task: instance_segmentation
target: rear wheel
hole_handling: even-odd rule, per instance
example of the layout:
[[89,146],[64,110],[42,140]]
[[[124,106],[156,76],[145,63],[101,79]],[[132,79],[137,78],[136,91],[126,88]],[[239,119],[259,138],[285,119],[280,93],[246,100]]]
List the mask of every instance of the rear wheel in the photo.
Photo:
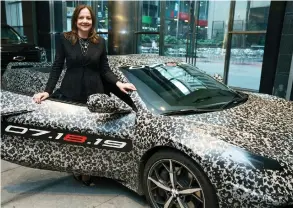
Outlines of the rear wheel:
[[143,186],[146,197],[151,206],[155,208],[214,208],[218,207],[217,198],[213,188],[209,181],[203,172],[191,159],[184,155],[175,151],[162,151],[154,154],[147,162],[144,171]]

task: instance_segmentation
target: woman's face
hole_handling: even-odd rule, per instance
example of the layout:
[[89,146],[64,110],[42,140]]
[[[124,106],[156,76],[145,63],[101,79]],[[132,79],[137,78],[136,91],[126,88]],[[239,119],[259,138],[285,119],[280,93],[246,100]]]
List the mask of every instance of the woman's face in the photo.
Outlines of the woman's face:
[[92,26],[92,18],[90,12],[87,8],[85,8],[81,10],[78,16],[76,24],[78,29],[79,30],[83,32],[89,32],[91,30]]

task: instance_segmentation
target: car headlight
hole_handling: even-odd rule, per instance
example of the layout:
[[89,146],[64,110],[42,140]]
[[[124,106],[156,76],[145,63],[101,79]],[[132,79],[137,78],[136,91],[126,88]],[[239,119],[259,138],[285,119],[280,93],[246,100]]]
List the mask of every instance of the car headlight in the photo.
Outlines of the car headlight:
[[283,168],[278,161],[265,157],[254,154],[247,151],[243,149],[236,147],[231,147],[222,154],[223,157],[234,161],[239,163],[243,163],[249,166],[254,169],[263,170],[283,170]]

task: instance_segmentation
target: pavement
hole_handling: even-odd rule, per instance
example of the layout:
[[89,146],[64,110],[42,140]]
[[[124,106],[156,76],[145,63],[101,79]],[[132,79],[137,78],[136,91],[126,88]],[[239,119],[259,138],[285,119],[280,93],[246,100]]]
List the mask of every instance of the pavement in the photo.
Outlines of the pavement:
[[95,185],[87,187],[74,179],[71,174],[59,172],[35,169],[24,167],[1,160],[1,207],[4,208],[148,208],[145,198],[128,189],[115,181],[104,178],[95,178],[94,181]]

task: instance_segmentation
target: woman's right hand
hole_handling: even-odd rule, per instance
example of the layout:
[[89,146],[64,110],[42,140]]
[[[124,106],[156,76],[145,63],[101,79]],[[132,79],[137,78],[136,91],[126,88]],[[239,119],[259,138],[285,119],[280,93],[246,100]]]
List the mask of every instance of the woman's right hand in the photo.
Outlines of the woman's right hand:
[[45,92],[41,92],[43,93],[38,93],[33,96],[33,100],[37,103],[42,103],[40,102],[48,98],[49,97],[49,93]]

